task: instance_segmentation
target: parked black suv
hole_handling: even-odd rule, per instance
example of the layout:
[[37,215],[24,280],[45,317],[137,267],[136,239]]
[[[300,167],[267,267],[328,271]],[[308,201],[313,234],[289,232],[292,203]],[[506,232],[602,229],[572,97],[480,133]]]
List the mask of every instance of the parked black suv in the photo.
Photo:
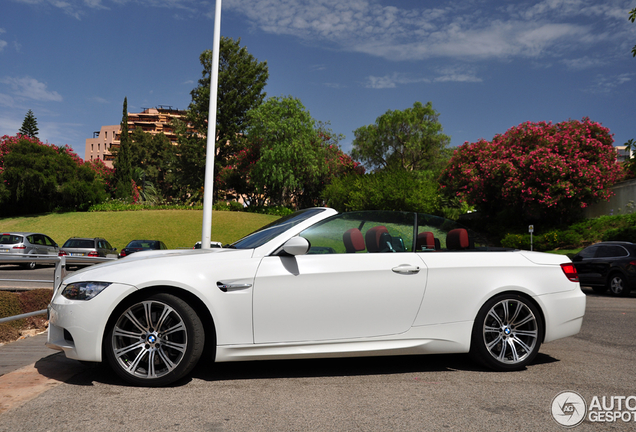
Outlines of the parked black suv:
[[611,295],[618,296],[627,296],[636,286],[636,243],[614,241],[612,242],[603,242],[592,245],[584,249],[574,256],[572,260],[577,270],[581,286],[591,286],[595,292],[600,294],[604,293],[609,289]]

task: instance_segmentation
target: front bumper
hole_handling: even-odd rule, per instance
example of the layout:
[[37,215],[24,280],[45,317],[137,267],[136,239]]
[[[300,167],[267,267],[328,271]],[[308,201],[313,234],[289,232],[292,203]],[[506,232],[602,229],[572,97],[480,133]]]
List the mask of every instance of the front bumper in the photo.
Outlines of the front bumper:
[[49,306],[49,327],[46,345],[50,348],[63,351],[68,358],[85,361],[102,362],[102,343],[108,321],[115,308],[131,294],[138,290],[133,286],[121,284],[112,284],[94,298],[87,301],[69,300],[61,296],[62,288],[57,290]]

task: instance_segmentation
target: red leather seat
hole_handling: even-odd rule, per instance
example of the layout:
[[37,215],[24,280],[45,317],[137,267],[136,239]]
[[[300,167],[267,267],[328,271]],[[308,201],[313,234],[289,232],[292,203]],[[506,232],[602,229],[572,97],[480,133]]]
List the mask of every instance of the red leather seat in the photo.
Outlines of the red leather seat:
[[355,228],[351,228],[343,234],[343,240],[345,247],[347,253],[354,253],[365,249],[365,243],[362,234],[359,229]]

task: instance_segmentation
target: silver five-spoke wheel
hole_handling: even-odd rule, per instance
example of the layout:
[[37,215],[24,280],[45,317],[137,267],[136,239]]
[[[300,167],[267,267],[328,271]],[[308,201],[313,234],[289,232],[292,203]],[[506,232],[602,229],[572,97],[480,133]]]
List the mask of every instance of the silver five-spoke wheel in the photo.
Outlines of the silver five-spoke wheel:
[[513,294],[505,294],[493,298],[483,306],[478,315],[473,328],[471,354],[488,367],[498,370],[513,370],[522,368],[532,361],[538,352],[542,339],[542,321],[536,306],[526,298]]
[[182,300],[172,295],[161,293],[131,304],[120,313],[110,329],[105,341],[107,354],[110,364],[121,377],[134,384],[145,385],[165,385],[182,377],[192,369],[201,355],[204,337],[201,321],[189,305]]

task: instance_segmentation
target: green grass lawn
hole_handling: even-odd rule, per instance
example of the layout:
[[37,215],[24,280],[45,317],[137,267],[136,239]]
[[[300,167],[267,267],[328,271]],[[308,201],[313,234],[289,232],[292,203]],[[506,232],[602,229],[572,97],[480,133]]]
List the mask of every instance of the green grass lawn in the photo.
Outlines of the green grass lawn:
[[[137,239],[162,240],[170,249],[179,248],[192,248],[196,242],[201,240],[202,230],[202,210],[149,210],[147,211],[114,212],[66,213],[0,219],[0,232],[23,231],[41,232],[53,238],[60,246],[70,237],[103,237],[120,251],[132,240]],[[211,238],[224,244],[233,242],[280,217],[277,216],[240,212],[213,211]]]

